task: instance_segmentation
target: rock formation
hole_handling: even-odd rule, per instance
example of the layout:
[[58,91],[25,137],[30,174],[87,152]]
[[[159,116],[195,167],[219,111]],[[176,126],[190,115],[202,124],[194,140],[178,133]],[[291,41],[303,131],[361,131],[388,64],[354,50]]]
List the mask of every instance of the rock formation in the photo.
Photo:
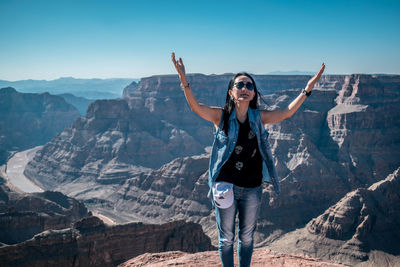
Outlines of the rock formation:
[[[277,159],[278,172],[281,178],[282,193],[278,198],[267,193],[259,224],[259,231],[269,234],[260,237],[263,241],[266,236],[272,241],[274,237],[272,225],[279,225],[279,229],[293,229],[305,224],[311,219],[315,217],[350,191],[360,187],[366,187],[388,175],[400,165],[400,119],[398,103],[400,99],[400,76],[347,75],[349,76],[325,76],[315,89],[312,96],[307,99],[302,108],[293,117],[278,124],[268,125],[273,152]],[[279,108],[287,104],[287,100],[281,102],[281,99],[292,99],[299,93],[296,91],[287,91],[267,97],[268,103],[275,103]]]
[[70,226],[70,224],[83,218],[90,215],[83,203],[77,201],[58,192],[52,192],[48,191],[41,193],[19,193],[10,189],[5,182],[0,176],[0,243],[9,244],[13,244],[21,242],[31,238],[36,234],[49,229],[62,229]]
[[[178,266],[216,267],[221,266],[221,262],[217,251],[198,252],[198,253],[191,254],[178,251],[172,251],[174,252],[154,253],[147,253],[130,260],[119,265],[118,267],[149,267]],[[267,266],[271,267],[294,266],[321,267],[332,267],[347,266],[303,255],[284,254],[275,252],[268,249],[254,249],[251,266],[256,267],[263,267]],[[235,254],[235,264],[237,267],[237,257]]]
[[[191,112],[181,91],[176,74],[146,78],[142,79],[139,87],[130,94],[126,99],[106,100],[95,101],[89,106],[86,116],[75,121],[71,128],[66,129],[62,135],[55,138],[44,147],[27,167],[26,174],[34,179],[41,185],[41,179],[46,180],[47,188],[52,188],[64,181],[74,180],[78,177],[85,177],[89,180],[97,180],[107,183],[114,183],[118,180],[123,180],[148,168],[159,168],[164,164],[178,157],[195,155],[203,153],[206,146],[210,146],[212,141],[212,128],[210,124]],[[189,79],[199,96],[200,101],[213,105],[222,105],[226,93],[225,89],[231,75],[215,75],[209,76],[198,74],[190,75]],[[257,77],[265,92],[273,92],[279,88],[300,87],[307,80],[307,76],[284,76],[287,81],[283,81],[276,75],[271,75],[269,80],[262,76]],[[54,154],[59,155],[56,160]],[[36,180],[36,176],[43,177]]]
[[128,96],[129,95],[134,92],[134,91],[138,86],[139,84],[136,82],[134,81],[132,82],[127,86],[123,89],[122,96],[124,98]]
[[[76,120],[73,125],[44,146],[30,163],[25,171],[26,175],[48,189],[57,189],[69,195],[85,201],[89,208],[103,212],[119,221],[139,220],[166,221],[170,218],[190,220],[201,223],[207,234],[215,238],[215,227],[210,202],[207,198],[207,154],[199,156],[212,141],[212,125],[190,111],[179,85],[177,76],[168,75],[143,78],[138,88],[125,99],[93,102],[89,107],[86,117]],[[280,123],[266,126],[270,133],[269,137],[281,182],[282,194],[276,197],[270,187],[265,187],[261,212],[256,235],[257,245],[266,245],[284,233],[303,226],[339,200],[347,193],[359,187],[367,187],[385,177],[400,166],[400,124],[399,99],[400,75],[367,75],[355,74],[351,75],[325,75],[297,113],[291,118]],[[255,79],[269,109],[282,108],[297,96],[308,80],[308,76],[255,75]],[[199,101],[211,105],[223,105],[228,82],[232,75],[207,75],[193,74],[188,79]]]
[[399,245],[400,239],[400,167],[385,179],[377,182],[367,188],[359,188],[347,194],[334,205],[328,208],[323,214],[312,220],[303,228],[287,234],[272,244],[271,248],[293,253],[303,252],[307,254],[353,265],[366,261],[375,266],[395,266],[400,264],[400,249]]
[[10,87],[0,89],[0,164],[5,163],[10,151],[18,151],[23,150],[46,143],[57,133],[63,131],[65,127],[70,125],[79,115],[79,112],[71,105],[66,102],[63,98],[45,93],[40,94],[20,93]]
[[55,266],[59,267],[68,266],[115,266],[131,258],[147,252],[153,253],[174,250],[178,250],[191,253],[216,249],[211,246],[210,239],[204,234],[200,225],[179,221],[158,225],[147,225],[140,223],[131,223],[123,225],[111,226],[104,225],[102,221],[96,217],[89,217],[75,223],[73,227],[60,230],[49,230],[35,236],[31,239],[15,245],[0,247],[0,261],[2,266]]
[[211,204],[210,200],[206,198],[208,191],[207,176],[204,172],[208,165],[208,155],[204,154],[203,155],[176,159],[157,170],[134,176],[128,179],[116,189],[108,198],[110,202],[114,202],[115,211],[128,218],[139,220],[152,222],[183,219],[198,222],[207,222],[203,226],[207,229],[216,223],[212,221]]
[[318,217],[310,222],[307,227],[310,233],[322,236],[327,238],[346,241],[349,243],[358,244],[361,251],[380,250],[395,255],[400,255],[400,246],[397,245],[400,241],[400,167],[394,173],[390,175],[385,179],[374,184],[367,188],[360,188],[347,194],[338,203],[331,207]]

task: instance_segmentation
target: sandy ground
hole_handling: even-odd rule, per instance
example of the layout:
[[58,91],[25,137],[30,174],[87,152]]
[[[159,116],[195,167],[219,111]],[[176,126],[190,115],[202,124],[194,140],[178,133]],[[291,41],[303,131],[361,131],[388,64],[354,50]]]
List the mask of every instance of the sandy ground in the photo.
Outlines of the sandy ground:
[[116,225],[117,223],[110,218],[97,212],[93,211],[92,210],[92,214],[97,217],[101,219],[106,225]]
[[6,177],[9,182],[14,186],[24,192],[30,193],[37,192],[43,192],[44,190],[35,184],[30,180],[23,174],[25,168],[27,164],[34,156],[37,151],[42,148],[42,146],[38,146],[31,149],[16,153],[6,164]]

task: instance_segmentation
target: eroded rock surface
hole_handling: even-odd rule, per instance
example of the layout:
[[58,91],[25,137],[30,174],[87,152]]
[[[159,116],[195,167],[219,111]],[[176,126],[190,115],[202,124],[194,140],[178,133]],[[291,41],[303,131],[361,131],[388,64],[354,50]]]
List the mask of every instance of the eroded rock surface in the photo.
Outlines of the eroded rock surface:
[[19,193],[10,189],[5,182],[0,176],[0,243],[9,244],[13,244],[21,242],[31,238],[36,234],[49,229],[62,229],[70,226],[72,223],[90,215],[90,213],[82,203],[59,192],[54,192],[48,191],[41,193]]
[[[96,101],[89,106],[86,117],[76,120],[73,125],[44,146],[28,165],[25,174],[46,188],[59,190],[69,195],[85,201],[89,208],[102,212],[120,222],[133,220],[166,222],[169,218],[190,220],[201,223],[206,233],[215,238],[215,223],[210,203],[207,197],[207,176],[208,154],[202,154],[212,141],[212,125],[190,111],[182,92],[176,75],[145,77],[137,88],[127,98],[118,100]],[[266,245],[284,233],[303,226],[338,201],[347,193],[357,188],[367,187],[393,172],[400,164],[400,114],[399,110],[400,92],[400,75],[365,75],[356,74],[352,75],[325,75],[306,101],[293,117],[280,123],[266,126],[270,133],[269,137],[281,182],[282,194],[277,198],[269,187],[264,188],[263,201],[256,236],[257,245]],[[257,86],[264,95],[269,109],[283,108],[297,96],[310,77],[302,76],[256,75]],[[188,77],[198,101],[211,105],[222,105],[225,98],[227,84],[232,75],[196,75]]]
[[135,223],[113,226],[106,226],[98,217],[89,217],[78,222],[71,228],[59,230],[49,230],[35,236],[30,240],[11,246],[4,246],[0,248],[0,261],[2,266],[108,266],[115,266],[131,258],[147,252],[151,253],[178,250],[192,253],[202,251],[213,250],[209,239],[203,232],[201,226],[197,224],[180,221],[157,225],[148,225],[140,223]]
[[390,174],[387,178],[375,183],[367,188],[359,188],[347,194],[338,202],[326,210],[323,214],[312,220],[303,228],[285,235],[271,245],[271,249],[293,253],[306,253],[310,255],[348,264],[365,266],[397,266],[400,262],[400,250],[398,245],[400,241],[400,167],[394,173]]
[[355,240],[360,241],[360,249],[365,251],[376,250],[384,251],[396,255],[400,255],[400,246],[394,245],[400,243],[400,167],[394,173],[390,175],[385,179],[374,184],[367,188],[360,188],[347,194],[338,203],[331,207],[318,217],[310,222],[307,227],[310,233],[333,239],[348,241]]

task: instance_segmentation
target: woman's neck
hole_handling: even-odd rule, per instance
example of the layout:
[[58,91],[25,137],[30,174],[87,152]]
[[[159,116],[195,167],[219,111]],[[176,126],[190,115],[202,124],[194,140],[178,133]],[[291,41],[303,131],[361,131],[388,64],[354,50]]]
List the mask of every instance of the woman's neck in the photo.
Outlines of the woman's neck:
[[236,103],[235,104],[235,110],[237,119],[242,123],[246,121],[247,117],[247,115],[249,104],[247,103],[242,103],[238,102]]

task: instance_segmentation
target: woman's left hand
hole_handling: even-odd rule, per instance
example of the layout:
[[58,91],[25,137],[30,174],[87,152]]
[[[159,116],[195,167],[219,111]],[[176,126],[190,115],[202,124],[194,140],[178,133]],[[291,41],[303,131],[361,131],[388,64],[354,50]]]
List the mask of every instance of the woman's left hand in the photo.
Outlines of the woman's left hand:
[[325,67],[325,65],[323,62],[321,68],[319,71],[316,75],[315,75],[309,80],[305,89],[308,93],[309,92],[313,89],[314,86],[318,81],[322,75],[324,71]]

